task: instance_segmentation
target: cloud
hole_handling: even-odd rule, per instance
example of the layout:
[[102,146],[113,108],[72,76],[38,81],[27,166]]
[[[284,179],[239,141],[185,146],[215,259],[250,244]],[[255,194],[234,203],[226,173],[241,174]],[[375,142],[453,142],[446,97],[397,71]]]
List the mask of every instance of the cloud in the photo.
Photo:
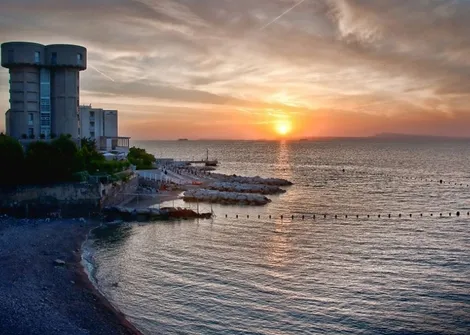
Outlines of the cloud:
[[[161,112],[167,108],[169,116],[178,105],[191,123],[199,112],[201,119],[209,109],[213,123],[227,125],[226,113],[232,113],[233,124],[243,123],[248,110],[265,119],[272,108],[292,117],[315,116],[324,109],[339,131],[346,129],[350,114],[366,120],[373,114],[381,122],[394,125],[399,132],[403,114],[424,118],[420,129],[436,132],[442,131],[425,121],[439,122],[434,115],[453,116],[463,120],[466,112],[461,109],[470,97],[470,24],[470,2],[463,0],[374,0],[307,0],[264,29],[262,27],[296,4],[297,0],[50,0],[3,0],[0,4],[0,40],[33,40],[42,43],[74,43],[87,45],[89,64],[112,78],[114,82],[90,68],[81,75],[83,97],[90,102],[128,106],[132,101],[136,109],[146,108],[145,116],[150,120],[153,112],[162,123]],[[2,97],[7,95],[6,72],[2,72],[0,87]],[[350,123],[356,125],[355,135],[366,132],[359,122]],[[2,99],[0,109],[8,109],[8,100]],[[133,112],[124,107],[123,114]],[[339,122],[339,115],[346,121]]]

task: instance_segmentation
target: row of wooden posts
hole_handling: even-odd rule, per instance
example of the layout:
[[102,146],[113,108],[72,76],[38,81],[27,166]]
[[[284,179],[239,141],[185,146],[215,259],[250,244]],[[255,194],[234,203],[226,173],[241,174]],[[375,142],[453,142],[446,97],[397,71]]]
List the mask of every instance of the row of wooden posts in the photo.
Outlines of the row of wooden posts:
[[[292,220],[297,219],[301,220],[323,218],[323,219],[332,218],[336,219],[347,218],[357,218],[355,219],[364,218],[390,218],[394,217],[403,218],[423,217],[427,215],[421,213],[417,214],[398,214],[394,215],[390,214],[382,215],[384,214],[371,215],[369,214],[365,215],[361,215],[357,214],[353,215],[344,214],[340,215],[336,214],[319,214],[285,215],[269,215],[265,217],[272,219],[280,218],[281,220],[286,219],[290,219]],[[457,217],[464,216],[465,214],[458,211],[454,213],[453,212],[443,213],[431,213],[427,216],[434,217],[450,217],[455,216]],[[237,219],[241,218],[246,218],[243,215],[236,214],[235,217]],[[253,216],[254,217],[260,219],[262,218],[262,215]],[[465,215],[470,217],[470,212],[466,212]],[[229,214],[225,214],[225,218],[229,218]],[[247,220],[251,215],[246,215]]]

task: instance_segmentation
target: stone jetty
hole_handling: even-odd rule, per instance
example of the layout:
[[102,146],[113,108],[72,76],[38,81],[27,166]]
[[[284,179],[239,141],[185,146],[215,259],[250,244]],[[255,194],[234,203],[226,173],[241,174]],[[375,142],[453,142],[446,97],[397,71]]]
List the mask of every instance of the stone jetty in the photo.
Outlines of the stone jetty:
[[228,175],[216,173],[210,173],[210,176],[219,180],[220,181],[225,182],[245,184],[257,184],[277,186],[289,186],[294,184],[289,181],[284,179],[274,178],[264,178],[257,176],[253,177],[249,177],[234,175]]
[[224,204],[243,205],[260,206],[265,205],[272,201],[263,195],[247,193],[227,192],[205,189],[192,189],[184,192],[183,198],[184,200],[190,202],[206,202]]
[[214,182],[205,187],[208,189],[227,192],[246,193],[256,193],[265,195],[285,193],[286,191],[275,185],[255,184],[236,183],[230,182]]
[[107,220],[110,221],[120,220],[129,221],[137,221],[142,222],[173,219],[195,219],[199,218],[208,219],[212,217],[212,213],[198,213],[190,209],[165,207],[166,208],[144,208],[138,209],[126,207],[106,207],[103,211]]

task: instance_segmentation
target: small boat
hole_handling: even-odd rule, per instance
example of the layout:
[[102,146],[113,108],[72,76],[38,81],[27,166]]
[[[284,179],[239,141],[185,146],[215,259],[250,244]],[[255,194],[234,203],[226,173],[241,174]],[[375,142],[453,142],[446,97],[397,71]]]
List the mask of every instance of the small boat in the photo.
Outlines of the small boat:
[[179,139],[177,140],[179,141],[190,141],[186,138],[181,138]]
[[213,167],[218,165],[218,161],[216,160],[209,160],[209,150],[207,149],[206,159],[205,162],[205,166],[209,166]]

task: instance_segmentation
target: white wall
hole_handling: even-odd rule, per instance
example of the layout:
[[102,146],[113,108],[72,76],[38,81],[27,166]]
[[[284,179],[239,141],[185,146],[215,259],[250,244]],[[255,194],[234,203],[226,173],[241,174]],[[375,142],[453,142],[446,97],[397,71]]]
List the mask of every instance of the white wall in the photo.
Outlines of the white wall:
[[[104,128],[103,109],[95,108],[90,107],[92,106],[80,106],[80,137],[99,139],[99,137],[104,136],[103,132]],[[94,112],[94,116],[90,115]]]
[[118,111],[116,110],[104,110],[104,136],[111,137],[118,137]]

